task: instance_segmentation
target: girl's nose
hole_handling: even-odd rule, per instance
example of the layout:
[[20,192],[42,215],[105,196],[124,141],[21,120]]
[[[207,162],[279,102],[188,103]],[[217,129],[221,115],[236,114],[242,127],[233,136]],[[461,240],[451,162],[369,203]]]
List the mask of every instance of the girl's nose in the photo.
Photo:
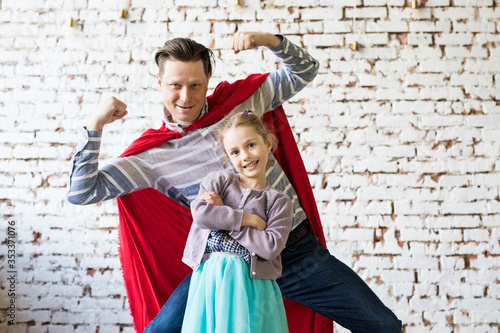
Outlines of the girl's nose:
[[240,153],[241,156],[243,160],[247,160],[249,156],[248,152],[246,150],[242,150]]

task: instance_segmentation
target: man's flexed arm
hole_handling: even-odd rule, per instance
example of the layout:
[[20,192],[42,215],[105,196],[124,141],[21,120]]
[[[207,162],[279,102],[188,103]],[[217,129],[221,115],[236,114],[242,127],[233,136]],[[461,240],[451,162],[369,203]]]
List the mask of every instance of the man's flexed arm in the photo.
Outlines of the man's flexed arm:
[[67,200],[74,204],[85,205],[111,199],[147,187],[153,187],[153,178],[147,166],[140,158],[133,156],[118,159],[99,169],[98,163],[100,150],[102,130],[105,125],[122,118],[128,113],[126,104],[114,97],[106,100],[94,114],[87,127],[82,129],[79,141],[75,149],[72,161],[72,168],[68,185]]
[[88,124],[87,129],[91,131],[95,131],[102,130],[106,124],[112,123],[116,120],[121,119],[128,114],[127,107],[125,103],[114,97],[111,97],[104,101],[101,105]]
[[289,41],[284,35],[275,35],[266,33],[250,32],[239,32],[234,35],[233,42],[233,49],[235,53],[245,50],[252,49],[260,46],[264,46],[269,48],[279,60],[283,66],[277,70],[271,72],[264,83],[254,95],[241,105],[242,108],[252,109],[259,113],[264,112],[271,111],[291,98],[309,84],[315,77],[319,70],[319,62],[303,49]]
[[241,51],[256,48],[260,46],[264,46],[270,48],[278,47],[281,43],[281,39],[275,35],[269,33],[255,32],[238,32],[234,34],[232,46],[235,54],[239,53]]

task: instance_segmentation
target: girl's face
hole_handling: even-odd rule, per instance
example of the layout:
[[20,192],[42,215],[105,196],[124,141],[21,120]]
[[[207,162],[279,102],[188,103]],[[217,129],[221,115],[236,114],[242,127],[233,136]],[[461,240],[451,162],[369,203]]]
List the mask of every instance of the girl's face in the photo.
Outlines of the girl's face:
[[261,189],[266,186],[265,170],[268,160],[268,153],[271,148],[271,143],[266,141],[263,137],[256,132],[252,126],[239,126],[237,127],[228,129],[225,134],[222,142],[226,155],[239,174],[240,181],[244,187],[248,187]]

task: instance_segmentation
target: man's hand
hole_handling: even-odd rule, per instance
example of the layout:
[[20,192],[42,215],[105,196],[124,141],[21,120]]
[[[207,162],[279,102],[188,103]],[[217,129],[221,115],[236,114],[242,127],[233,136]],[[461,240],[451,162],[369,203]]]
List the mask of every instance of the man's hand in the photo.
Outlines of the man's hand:
[[126,104],[114,97],[109,97],[106,101],[102,103],[98,111],[94,115],[87,127],[88,130],[102,130],[105,125],[113,122],[126,116],[128,113]]
[[206,192],[200,196],[201,199],[208,203],[213,204],[211,205],[223,206],[223,204],[222,200],[218,194],[212,191],[213,192]]
[[239,53],[240,51],[252,49],[256,48],[260,46],[264,46],[270,48],[278,46],[281,42],[280,38],[274,35],[269,33],[253,32],[238,32],[234,34],[232,46],[235,54]]

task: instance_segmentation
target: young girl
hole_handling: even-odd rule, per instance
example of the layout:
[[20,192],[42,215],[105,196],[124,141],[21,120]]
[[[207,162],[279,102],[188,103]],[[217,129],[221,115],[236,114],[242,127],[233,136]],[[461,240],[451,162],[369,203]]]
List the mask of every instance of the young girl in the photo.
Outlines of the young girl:
[[208,174],[201,184],[198,198],[191,203],[193,222],[186,244],[183,261],[194,269],[191,281],[182,332],[221,332],[246,332],[250,333],[269,332],[288,332],[285,312],[281,293],[275,280],[281,275],[281,261],[280,254],[285,245],[291,227],[293,215],[292,202],[284,193],[273,188],[266,182],[265,173],[269,153],[273,147],[274,139],[266,130],[258,116],[248,111],[226,117],[219,129],[219,140],[222,144],[226,155],[239,174],[226,170]]

